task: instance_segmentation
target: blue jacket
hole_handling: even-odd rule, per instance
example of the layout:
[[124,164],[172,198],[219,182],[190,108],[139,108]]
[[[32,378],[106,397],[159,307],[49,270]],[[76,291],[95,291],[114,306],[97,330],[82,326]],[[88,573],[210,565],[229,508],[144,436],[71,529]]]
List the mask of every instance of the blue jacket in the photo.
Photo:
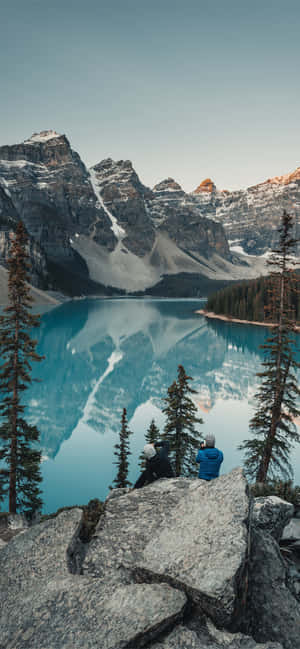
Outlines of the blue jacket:
[[198,477],[202,479],[209,480],[213,479],[219,476],[220,465],[223,461],[223,452],[215,448],[207,447],[199,450],[196,458],[196,462],[200,464],[199,473]]

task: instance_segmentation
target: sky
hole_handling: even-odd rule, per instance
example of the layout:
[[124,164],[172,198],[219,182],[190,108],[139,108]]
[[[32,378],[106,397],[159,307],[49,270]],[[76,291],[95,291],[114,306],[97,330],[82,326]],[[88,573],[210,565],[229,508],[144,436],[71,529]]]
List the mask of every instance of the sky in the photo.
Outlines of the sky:
[[86,165],[90,166],[107,157],[131,160],[143,183],[151,187],[165,178],[172,177],[187,191],[193,191],[204,178],[211,177],[220,189],[237,189],[255,184],[273,176],[288,173],[300,165],[300,139],[299,116],[300,92],[300,4],[298,0],[162,0],[1,0],[0,56],[1,94],[0,145],[21,142],[35,132],[51,128],[65,134]]

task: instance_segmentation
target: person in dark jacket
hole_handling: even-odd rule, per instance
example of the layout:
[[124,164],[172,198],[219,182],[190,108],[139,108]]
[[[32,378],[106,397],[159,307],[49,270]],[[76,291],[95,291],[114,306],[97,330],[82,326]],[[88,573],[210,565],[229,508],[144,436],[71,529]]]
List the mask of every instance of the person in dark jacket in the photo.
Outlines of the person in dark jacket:
[[[156,480],[164,477],[168,478],[174,476],[173,470],[168,456],[169,448],[169,442],[165,441],[161,441],[154,444],[148,444],[144,446],[144,453],[146,460],[146,468],[141,474],[134,486],[134,488],[140,488],[147,484],[151,483]],[[161,449],[158,452],[157,449]]]
[[219,476],[220,465],[223,461],[223,453],[219,449],[215,448],[215,439],[214,435],[206,435],[205,441],[201,445],[196,458],[196,462],[201,464],[200,465],[198,478],[209,481]]

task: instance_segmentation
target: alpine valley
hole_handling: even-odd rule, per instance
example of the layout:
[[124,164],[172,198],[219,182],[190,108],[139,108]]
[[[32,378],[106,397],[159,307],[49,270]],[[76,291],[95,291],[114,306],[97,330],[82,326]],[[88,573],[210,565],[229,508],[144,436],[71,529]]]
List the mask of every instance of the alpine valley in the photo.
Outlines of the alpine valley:
[[167,178],[151,189],[143,185],[129,160],[112,161],[109,157],[88,170],[65,136],[52,131],[43,131],[18,144],[0,147],[0,265],[5,268],[10,237],[20,218],[28,230],[33,286],[43,290],[58,291],[67,295],[93,295],[140,294],[188,296],[205,295],[215,289],[237,279],[255,277],[266,272],[266,255],[276,242],[277,228],[283,209],[295,216],[295,235],[300,236],[300,167],[294,172],[239,191],[218,190],[210,179],[205,179],[193,193],[185,193],[175,180]]

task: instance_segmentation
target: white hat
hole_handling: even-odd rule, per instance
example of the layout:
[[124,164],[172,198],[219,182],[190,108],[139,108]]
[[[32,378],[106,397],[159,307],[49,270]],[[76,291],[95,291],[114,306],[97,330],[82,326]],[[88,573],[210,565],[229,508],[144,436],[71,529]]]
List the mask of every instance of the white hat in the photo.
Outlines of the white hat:
[[143,451],[146,458],[146,459],[150,459],[156,455],[156,451],[152,444],[146,444],[144,447]]
[[207,434],[205,438],[206,447],[213,448],[215,445],[215,436],[212,434]]

